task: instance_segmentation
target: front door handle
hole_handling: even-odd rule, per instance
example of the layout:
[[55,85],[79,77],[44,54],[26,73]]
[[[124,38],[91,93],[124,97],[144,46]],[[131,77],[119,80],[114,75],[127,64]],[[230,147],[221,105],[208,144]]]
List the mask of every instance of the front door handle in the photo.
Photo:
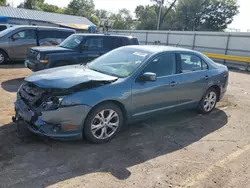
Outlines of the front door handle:
[[177,83],[178,82],[172,81],[170,84],[170,86],[174,87]]
[[207,75],[203,78],[206,80],[210,79],[209,78],[209,76]]

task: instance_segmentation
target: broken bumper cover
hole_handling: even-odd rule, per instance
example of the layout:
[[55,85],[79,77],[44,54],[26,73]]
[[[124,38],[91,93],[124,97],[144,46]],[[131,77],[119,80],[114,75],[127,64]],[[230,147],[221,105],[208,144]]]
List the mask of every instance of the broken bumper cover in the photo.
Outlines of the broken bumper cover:
[[19,122],[17,121],[22,120],[26,122],[30,131],[36,134],[53,138],[64,139],[78,139],[82,138],[83,125],[86,117],[89,111],[90,111],[90,107],[86,105],[79,105],[60,108],[56,110],[48,111],[44,111],[40,113],[42,114],[37,114],[32,110],[20,99],[15,102],[15,108],[16,114],[13,118],[13,122]]

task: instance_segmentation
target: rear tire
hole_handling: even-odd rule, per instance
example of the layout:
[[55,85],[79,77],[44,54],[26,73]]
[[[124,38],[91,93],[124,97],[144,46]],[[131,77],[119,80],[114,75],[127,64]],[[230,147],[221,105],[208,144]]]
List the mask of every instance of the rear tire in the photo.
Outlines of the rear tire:
[[7,61],[7,55],[4,51],[0,50],[0,65],[2,65],[6,63]]
[[83,134],[87,140],[93,143],[98,144],[104,143],[109,141],[115,137],[116,135],[121,129],[124,123],[124,119],[123,114],[121,110],[118,106],[113,103],[108,102],[110,103],[106,103],[99,105],[92,110],[90,112],[85,121],[84,125]]
[[217,89],[211,88],[209,89],[208,89],[200,101],[197,109],[199,113],[203,114],[207,114],[211,112],[215,107],[217,103],[218,95],[217,91],[215,90]]

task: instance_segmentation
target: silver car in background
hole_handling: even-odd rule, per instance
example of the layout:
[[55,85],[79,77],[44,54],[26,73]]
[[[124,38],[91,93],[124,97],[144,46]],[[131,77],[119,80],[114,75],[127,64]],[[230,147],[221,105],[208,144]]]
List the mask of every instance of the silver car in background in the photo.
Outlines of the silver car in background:
[[14,26],[6,29],[0,32],[0,64],[3,64],[7,62],[7,60],[23,60],[26,58],[28,49],[32,47],[39,46],[54,46],[59,44],[70,35],[75,33],[75,30],[69,29],[52,27],[32,26]]

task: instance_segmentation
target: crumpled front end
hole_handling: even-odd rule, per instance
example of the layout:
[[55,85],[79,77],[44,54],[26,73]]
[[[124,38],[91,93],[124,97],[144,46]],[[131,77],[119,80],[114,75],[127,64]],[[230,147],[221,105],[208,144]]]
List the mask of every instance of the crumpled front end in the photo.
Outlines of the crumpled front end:
[[81,138],[82,134],[83,127],[84,121],[87,115],[90,110],[90,106],[84,105],[60,106],[60,103],[63,98],[54,95],[53,89],[47,89],[41,88],[30,82],[25,82],[19,89],[15,103],[15,110],[16,114],[13,118],[14,123],[21,120],[27,123],[30,130],[34,133],[45,136],[64,139],[71,138]]

